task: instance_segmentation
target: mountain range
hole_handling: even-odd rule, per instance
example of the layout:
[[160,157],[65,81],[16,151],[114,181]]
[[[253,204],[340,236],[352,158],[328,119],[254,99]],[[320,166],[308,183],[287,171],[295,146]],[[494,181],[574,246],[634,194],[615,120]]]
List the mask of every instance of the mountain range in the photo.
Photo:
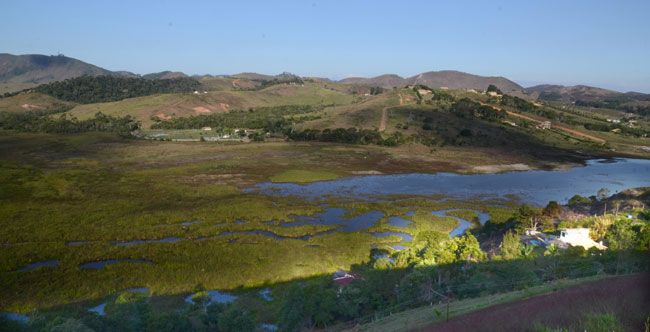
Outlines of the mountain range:
[[[385,88],[401,87],[408,85],[424,85],[434,88],[446,87],[452,89],[466,89],[485,90],[490,84],[494,85],[504,92],[516,95],[524,95],[531,99],[568,102],[583,101],[594,102],[615,99],[621,99],[639,101],[650,101],[650,95],[636,92],[623,93],[610,90],[582,85],[571,86],[553,85],[541,85],[525,88],[509,79],[499,76],[482,76],[451,70],[426,72],[406,78],[393,74],[386,74],[371,78],[353,77],[342,79],[337,83],[356,85],[377,86]],[[80,60],[62,55],[41,55],[37,54],[17,55],[2,53],[0,57],[0,85],[15,86],[14,90],[46,83],[87,75],[92,76],[109,75],[113,76],[140,77],[147,79],[167,79],[189,76],[181,72],[169,71],[147,74],[142,76],[126,71],[111,71]],[[241,73],[228,76],[237,79],[264,81],[283,78],[289,74],[269,75],[254,73]],[[12,88],[5,88],[7,92]]]

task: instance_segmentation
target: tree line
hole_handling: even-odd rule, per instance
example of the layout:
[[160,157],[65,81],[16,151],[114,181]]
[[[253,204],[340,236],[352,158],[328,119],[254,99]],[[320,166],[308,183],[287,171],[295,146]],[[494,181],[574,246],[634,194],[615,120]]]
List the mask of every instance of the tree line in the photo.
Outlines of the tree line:
[[23,132],[39,132],[69,134],[87,132],[111,132],[126,136],[130,134],[131,132],[140,128],[140,123],[130,116],[116,117],[104,114],[100,112],[96,113],[94,117],[89,119],[81,120],[66,114],[56,116],[51,112],[27,111],[29,112],[0,112],[0,129],[7,130],[13,130]]
[[504,119],[506,116],[506,112],[501,110],[496,109],[490,106],[479,103],[468,98],[464,98],[452,104],[451,111],[458,116],[463,117],[473,117],[481,119],[492,122]]
[[92,103],[115,101],[135,97],[166,93],[180,93],[191,92],[199,89],[201,85],[198,81],[192,78],[183,77],[168,79],[149,79],[128,77],[108,76],[83,76],[79,77],[40,85],[31,90],[46,94],[61,100],[85,104]]
[[290,131],[285,134],[288,138],[295,141],[311,141],[332,142],[348,144],[372,144],[386,146],[396,146],[404,143],[405,141],[403,134],[396,132],[385,138],[376,130],[352,128],[339,128],[319,130],[317,129],[307,129],[300,131]]

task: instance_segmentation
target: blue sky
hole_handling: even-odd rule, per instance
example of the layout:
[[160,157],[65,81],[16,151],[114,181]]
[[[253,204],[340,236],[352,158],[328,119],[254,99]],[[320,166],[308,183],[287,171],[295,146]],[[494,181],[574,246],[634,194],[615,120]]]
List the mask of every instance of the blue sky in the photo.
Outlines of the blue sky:
[[127,70],[142,74],[165,70],[177,70],[192,74],[228,74],[250,71],[272,74],[288,71],[298,74],[338,78],[350,76],[371,76],[389,73],[409,76],[425,71],[451,69],[483,75],[502,75],[527,86],[540,83],[587,84],[627,91],[650,92],[650,0],[590,1],[583,0],[507,1],[383,1],[379,0],[303,1],[61,1],[3,0],[0,11],[0,51],[15,54],[64,54],[112,70]]

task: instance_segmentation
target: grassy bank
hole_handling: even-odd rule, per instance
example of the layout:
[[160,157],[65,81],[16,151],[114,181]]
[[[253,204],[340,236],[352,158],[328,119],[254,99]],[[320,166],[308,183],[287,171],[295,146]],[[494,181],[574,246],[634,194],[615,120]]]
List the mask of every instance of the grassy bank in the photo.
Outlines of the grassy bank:
[[393,314],[376,320],[371,323],[352,328],[351,331],[406,331],[417,330],[437,322],[444,322],[449,318],[460,316],[486,308],[500,304],[518,301],[540,295],[554,292],[578,285],[608,278],[611,277],[604,275],[595,276],[577,279],[562,280],[542,285],[515,291],[456,301],[452,301],[448,304],[438,304],[431,306],[426,306]]

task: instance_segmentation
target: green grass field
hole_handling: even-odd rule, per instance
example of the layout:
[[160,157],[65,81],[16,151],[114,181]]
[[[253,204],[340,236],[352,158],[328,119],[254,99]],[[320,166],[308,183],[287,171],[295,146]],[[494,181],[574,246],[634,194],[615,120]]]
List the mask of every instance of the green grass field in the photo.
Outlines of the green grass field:
[[338,178],[338,175],[334,173],[326,171],[302,170],[288,170],[273,176],[269,179],[273,182],[285,182],[304,183],[317,181],[332,180]]

